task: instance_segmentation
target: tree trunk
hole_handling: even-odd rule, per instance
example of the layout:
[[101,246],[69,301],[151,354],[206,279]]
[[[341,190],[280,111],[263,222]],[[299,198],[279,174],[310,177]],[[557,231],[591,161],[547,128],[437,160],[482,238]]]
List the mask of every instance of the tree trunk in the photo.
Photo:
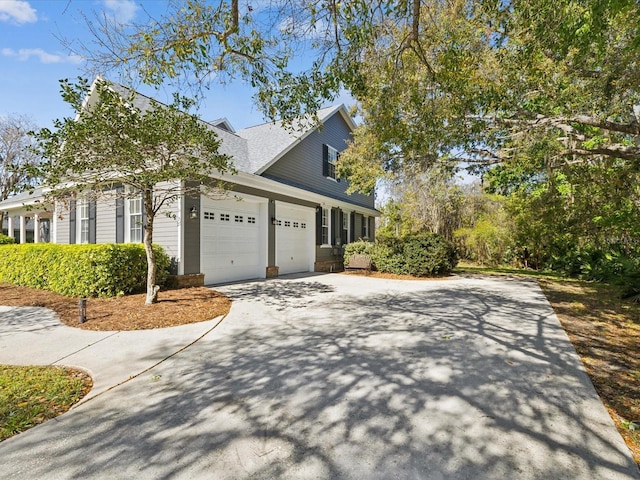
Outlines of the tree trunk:
[[150,189],[143,192],[143,199],[146,212],[146,219],[143,227],[144,231],[143,238],[143,242],[146,254],[148,267],[147,272],[147,291],[145,305],[151,305],[157,302],[159,286],[155,285],[156,273],[155,255],[152,247],[153,237],[153,228],[154,216],[152,200],[152,193]]

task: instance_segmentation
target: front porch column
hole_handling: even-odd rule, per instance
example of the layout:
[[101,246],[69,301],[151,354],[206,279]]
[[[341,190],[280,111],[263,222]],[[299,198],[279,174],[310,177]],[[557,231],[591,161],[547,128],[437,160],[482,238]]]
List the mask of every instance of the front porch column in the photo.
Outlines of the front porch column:
[[12,238],[15,238],[14,232],[13,215],[9,214],[8,217],[8,236]]
[[24,215],[20,215],[20,243],[22,244],[26,243],[26,221],[27,217]]
[[32,218],[33,218],[34,238],[34,243],[40,243],[40,219],[38,214],[34,214]]

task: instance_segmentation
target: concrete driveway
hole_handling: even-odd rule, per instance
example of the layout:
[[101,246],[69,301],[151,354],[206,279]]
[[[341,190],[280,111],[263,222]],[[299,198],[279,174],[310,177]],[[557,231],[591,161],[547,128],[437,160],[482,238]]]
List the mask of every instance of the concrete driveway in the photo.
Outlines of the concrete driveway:
[[[145,478],[226,479],[265,478],[314,479],[640,479],[639,471],[594,390],[574,350],[537,285],[526,280],[458,278],[435,281],[393,281],[333,274],[232,285],[217,288],[235,299],[230,314],[218,325],[212,322],[150,332],[121,332],[81,349],[77,330],[51,323],[46,329],[16,329],[15,310],[0,312],[0,363],[26,363],[30,352],[54,337],[64,352],[65,335],[75,351],[57,363],[87,366],[93,348],[117,367],[118,374],[102,373],[99,361],[91,368],[102,391],[70,412],[0,444],[0,478]],[[127,370],[132,379],[109,388]],[[109,353],[98,350],[109,342]]]

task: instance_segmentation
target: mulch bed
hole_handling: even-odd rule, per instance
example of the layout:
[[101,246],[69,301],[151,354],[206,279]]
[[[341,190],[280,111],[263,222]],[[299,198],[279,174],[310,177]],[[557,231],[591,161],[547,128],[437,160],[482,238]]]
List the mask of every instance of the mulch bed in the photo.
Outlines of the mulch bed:
[[136,330],[169,327],[209,320],[228,313],[232,302],[229,298],[209,288],[197,287],[169,290],[159,292],[157,304],[145,306],[145,294],[136,294],[113,298],[89,298],[86,303],[87,322],[80,324],[78,320],[78,299],[63,296],[52,292],[0,283],[0,305],[13,306],[35,306],[48,308],[56,312],[64,324],[74,327],[89,330]]

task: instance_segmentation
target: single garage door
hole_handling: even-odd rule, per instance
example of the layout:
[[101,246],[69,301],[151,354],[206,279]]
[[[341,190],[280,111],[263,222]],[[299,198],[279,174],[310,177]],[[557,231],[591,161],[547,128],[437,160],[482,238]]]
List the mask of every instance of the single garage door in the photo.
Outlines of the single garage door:
[[255,202],[231,200],[213,200],[203,196],[202,200],[201,229],[201,270],[205,276],[204,280],[206,284],[219,283],[263,277],[265,268],[263,257],[261,253],[260,231],[265,219],[260,217],[260,204]]
[[315,210],[311,208],[298,206],[281,202],[276,202],[276,211],[277,222],[276,231],[276,264],[279,268],[279,274],[295,273],[312,271],[315,255]]

